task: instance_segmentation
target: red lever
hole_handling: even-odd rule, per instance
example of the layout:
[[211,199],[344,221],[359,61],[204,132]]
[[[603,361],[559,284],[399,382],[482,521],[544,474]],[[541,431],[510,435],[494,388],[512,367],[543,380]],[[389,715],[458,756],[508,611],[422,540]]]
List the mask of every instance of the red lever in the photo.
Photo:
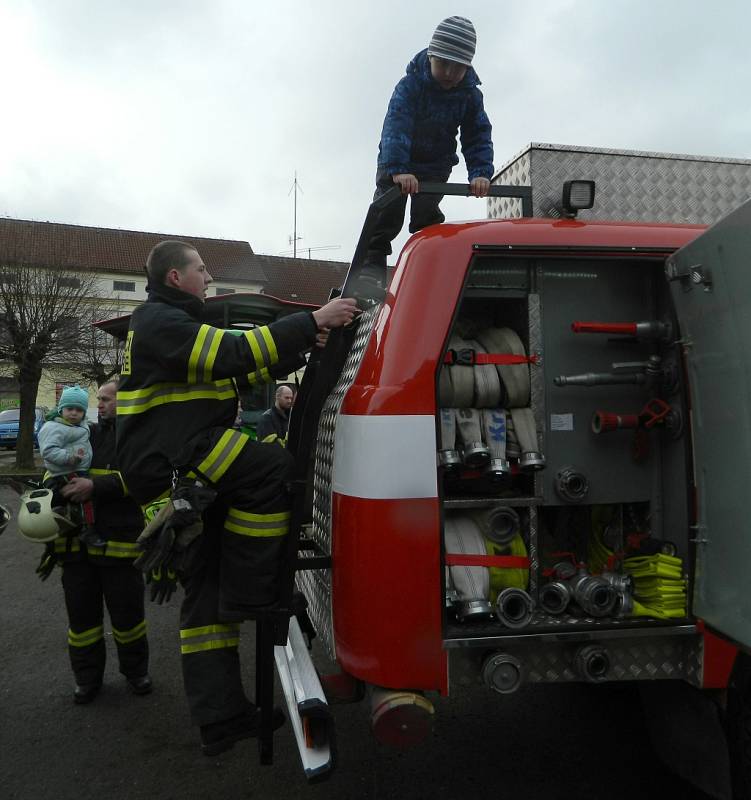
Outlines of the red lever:
[[637,335],[637,323],[614,323],[592,322],[584,322],[578,321],[572,323],[571,328],[574,333],[602,333],[611,334],[630,335],[634,336]]
[[594,413],[591,424],[592,430],[595,434],[621,429],[650,428],[663,421],[671,409],[670,405],[658,398],[652,398],[646,404],[639,414],[619,414],[599,410]]

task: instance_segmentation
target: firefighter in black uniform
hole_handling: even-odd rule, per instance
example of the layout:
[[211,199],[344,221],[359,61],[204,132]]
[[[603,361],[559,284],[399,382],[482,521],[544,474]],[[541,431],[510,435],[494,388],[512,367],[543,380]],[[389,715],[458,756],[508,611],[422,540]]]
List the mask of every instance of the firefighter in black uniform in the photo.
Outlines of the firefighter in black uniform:
[[68,642],[70,659],[76,682],[74,701],[79,704],[90,703],[98,693],[102,684],[106,655],[103,621],[103,606],[105,602],[109,612],[120,668],[130,690],[137,695],[149,694],[153,686],[147,670],[149,655],[144,614],[144,583],[142,573],[132,565],[139,553],[135,542],[144,525],[141,510],[128,495],[116,465],[116,403],[117,381],[102,384],[97,393],[99,422],[89,428],[93,454],[89,477],[74,477],[61,491],[68,499],[78,502],[93,499],[97,534],[107,542],[104,547],[86,546],[77,537],[59,538],[52,543],[54,558],[62,564],[62,581],[69,620]]
[[[244,694],[238,657],[239,623],[260,607],[275,602],[279,567],[289,520],[288,483],[292,460],[286,449],[276,444],[259,443],[233,428],[238,400],[236,381],[273,381],[304,364],[302,356],[325,330],[349,323],[357,311],[353,299],[336,299],[314,312],[295,313],[271,324],[246,331],[227,331],[200,323],[207,286],[212,280],[197,250],[182,242],[165,241],[153,248],[147,260],[148,298],[131,316],[117,401],[118,455],[126,484],[142,507],[168,495],[177,478],[196,479],[219,494],[208,513],[206,527],[191,548],[190,564],[179,575],[186,594],[181,609],[180,634],[184,682],[192,719],[200,728],[203,753],[214,756],[258,731],[260,713]],[[214,514],[220,513],[219,524],[210,524]],[[280,711],[274,723],[281,724],[284,718]]]

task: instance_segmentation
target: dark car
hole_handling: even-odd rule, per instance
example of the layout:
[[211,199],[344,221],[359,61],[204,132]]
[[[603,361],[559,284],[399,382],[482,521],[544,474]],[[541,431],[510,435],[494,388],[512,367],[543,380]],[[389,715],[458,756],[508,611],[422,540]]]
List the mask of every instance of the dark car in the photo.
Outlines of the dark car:
[[[20,408],[10,408],[0,412],[0,447],[11,449],[15,448],[18,439]],[[38,433],[45,421],[46,408],[40,407],[36,407],[33,434],[34,448],[38,447]]]

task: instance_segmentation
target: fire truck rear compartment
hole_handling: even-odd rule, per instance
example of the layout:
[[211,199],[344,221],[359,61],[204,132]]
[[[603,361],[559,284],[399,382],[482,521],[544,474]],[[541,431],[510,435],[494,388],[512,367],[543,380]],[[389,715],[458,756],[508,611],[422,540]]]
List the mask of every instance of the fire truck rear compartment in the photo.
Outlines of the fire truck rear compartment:
[[[447,345],[447,356],[438,376],[439,483],[443,510],[445,567],[444,644],[449,651],[451,682],[475,676],[500,693],[513,691],[524,682],[601,681],[678,678],[701,684],[702,640],[689,613],[691,546],[689,539],[690,446],[686,429],[687,398],[682,378],[680,336],[664,275],[664,254],[499,252],[475,255]],[[526,362],[508,365],[487,345],[519,340]],[[508,384],[517,381],[521,369],[528,372],[528,392]],[[487,369],[498,371],[500,391],[495,394]]]

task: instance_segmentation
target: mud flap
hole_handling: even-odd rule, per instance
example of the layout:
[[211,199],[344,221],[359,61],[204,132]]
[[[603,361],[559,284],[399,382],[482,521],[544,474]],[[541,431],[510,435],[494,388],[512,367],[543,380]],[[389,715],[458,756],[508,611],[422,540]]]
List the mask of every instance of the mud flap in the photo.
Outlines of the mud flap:
[[680,777],[716,800],[731,800],[730,764],[725,734],[717,706],[707,693],[681,681],[644,681],[639,684],[648,731],[656,753],[666,766]]
[[309,782],[322,781],[330,775],[334,766],[334,722],[319,679],[307,648],[297,618],[291,617],[289,625],[288,640],[286,646],[275,646],[275,660],[290,719],[306,777]]

